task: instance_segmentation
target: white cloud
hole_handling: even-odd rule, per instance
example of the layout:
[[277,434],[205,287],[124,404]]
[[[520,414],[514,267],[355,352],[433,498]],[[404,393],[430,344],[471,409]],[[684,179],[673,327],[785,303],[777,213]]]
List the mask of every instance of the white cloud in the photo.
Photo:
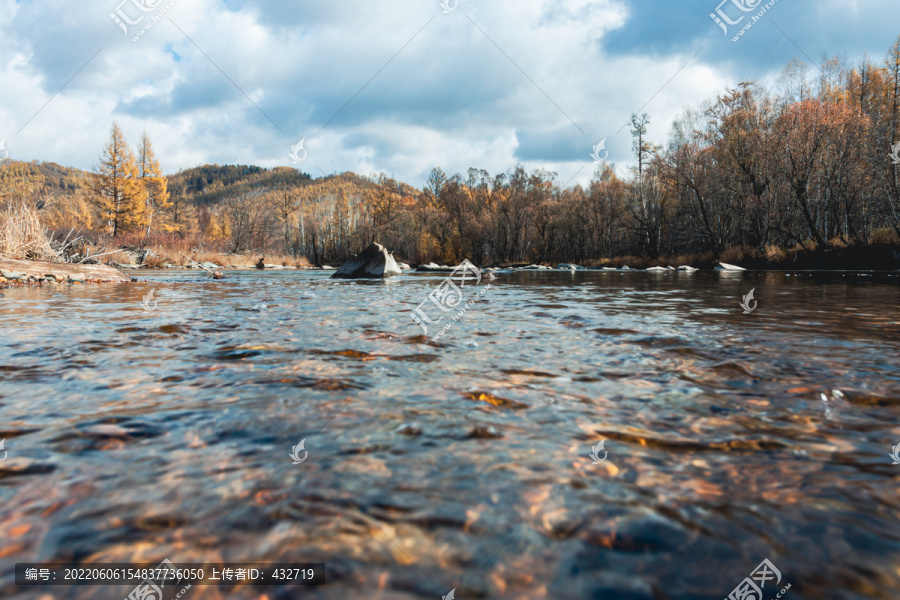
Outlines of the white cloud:
[[[556,170],[564,181],[586,164],[577,181],[586,182],[592,171],[588,154],[598,140],[607,137],[611,160],[626,164],[630,160],[629,115],[653,98],[643,111],[651,114],[651,139],[661,144],[682,107],[699,102],[746,77],[718,63],[717,48],[709,48],[665,86],[700,45],[688,35],[680,50],[663,57],[648,53],[603,50],[604,36],[628,26],[631,9],[622,2],[581,0],[526,0],[484,4],[460,0],[457,10],[444,15],[437,1],[399,0],[388,5],[358,0],[331,3],[283,3],[270,0],[179,0],[136,44],[109,17],[121,0],[106,0],[89,8],[60,0],[43,0],[41,5],[0,2],[0,89],[7,90],[0,108],[0,139],[7,137],[12,158],[47,160],[91,169],[114,119],[134,143],[145,129],[153,140],[167,173],[207,162],[257,164],[263,166],[291,165],[286,152],[303,137],[311,157],[302,169],[319,176],[313,158],[325,172],[352,170],[367,173],[383,171],[418,186],[436,164],[451,174],[472,166],[498,173],[516,163]],[[102,46],[102,52],[17,136],[15,132]],[[122,9],[139,14],[129,0]],[[776,71],[786,59],[779,59],[770,66]]]

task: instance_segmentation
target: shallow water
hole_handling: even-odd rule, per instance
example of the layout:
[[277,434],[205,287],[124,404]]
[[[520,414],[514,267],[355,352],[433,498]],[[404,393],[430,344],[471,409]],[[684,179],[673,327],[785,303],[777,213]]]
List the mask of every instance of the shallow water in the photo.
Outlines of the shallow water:
[[[123,599],[128,587],[16,588],[11,575],[14,562],[320,562],[323,585],[313,588],[194,587],[187,598],[439,598],[455,587],[457,598],[723,599],[766,557],[780,570],[788,598],[900,598],[900,469],[889,456],[900,435],[900,277],[876,274],[587,272],[502,274],[438,343],[423,335],[409,314],[441,280],[442,275],[408,274],[382,283],[331,281],[324,272],[233,273],[218,283],[194,273],[139,273],[139,284],[0,289],[0,434],[9,456],[0,463],[0,597]],[[295,466],[288,454],[303,439],[309,459]],[[754,287],[758,308],[745,315],[738,303]],[[593,464],[591,447],[604,438],[607,459]],[[152,288],[157,305],[150,313],[139,304]],[[776,597],[769,581],[764,598]]]

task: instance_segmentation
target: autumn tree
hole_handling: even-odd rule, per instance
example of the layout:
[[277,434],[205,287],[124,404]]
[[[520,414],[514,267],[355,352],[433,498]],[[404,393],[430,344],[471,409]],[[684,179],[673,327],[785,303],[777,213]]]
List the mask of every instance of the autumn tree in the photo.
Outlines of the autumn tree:
[[144,191],[145,201],[145,213],[143,217],[146,224],[146,233],[149,238],[156,215],[162,210],[168,209],[171,205],[167,188],[167,181],[162,173],[159,162],[156,158],[151,142],[145,132],[142,136],[137,157],[138,174]]
[[646,113],[640,116],[633,114],[631,120],[632,127],[633,147],[637,163],[634,169],[636,178],[631,187],[630,207],[635,237],[642,251],[651,258],[657,258],[662,250],[661,245],[666,196],[661,171],[661,161],[657,153],[659,149],[647,141],[649,118]]
[[141,228],[144,224],[146,212],[146,190],[142,184],[136,160],[117,123],[113,123],[110,138],[100,158],[101,164],[93,174],[92,187],[94,194],[92,201],[98,208],[107,224],[110,233],[115,237],[121,232]]
[[288,188],[287,186],[282,186],[278,191],[274,193],[274,204],[277,215],[282,224],[285,251],[292,255],[296,256],[298,248],[293,235],[293,216],[300,208],[300,204],[299,195],[295,189]]

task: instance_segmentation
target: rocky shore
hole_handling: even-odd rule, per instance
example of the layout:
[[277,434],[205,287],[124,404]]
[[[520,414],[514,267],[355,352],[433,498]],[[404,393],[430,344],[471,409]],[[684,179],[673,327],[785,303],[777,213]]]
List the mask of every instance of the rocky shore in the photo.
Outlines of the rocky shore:
[[127,282],[131,280],[130,276],[110,266],[102,265],[88,265],[11,259],[0,256],[0,287],[12,287],[24,285],[80,284],[113,282],[118,283]]

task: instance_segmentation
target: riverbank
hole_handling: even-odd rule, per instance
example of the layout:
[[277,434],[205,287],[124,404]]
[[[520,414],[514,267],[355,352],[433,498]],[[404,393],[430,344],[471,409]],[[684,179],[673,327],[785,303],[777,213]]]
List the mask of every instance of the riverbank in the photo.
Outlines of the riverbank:
[[128,282],[132,279],[126,274],[110,266],[102,265],[89,265],[12,259],[0,256],[0,287],[10,287],[24,285],[104,283],[110,282],[119,283]]
[[862,246],[850,246],[830,245],[824,248],[800,247],[785,249],[773,247],[764,252],[736,247],[723,252],[719,256],[709,253],[664,257],[654,260],[637,256],[621,256],[607,259],[587,260],[584,265],[590,267],[609,267],[620,268],[626,265],[634,269],[646,269],[654,267],[674,267],[689,266],[700,269],[714,269],[719,261],[742,267],[749,270],[842,270],[891,271],[900,269],[900,243],[881,243]]

